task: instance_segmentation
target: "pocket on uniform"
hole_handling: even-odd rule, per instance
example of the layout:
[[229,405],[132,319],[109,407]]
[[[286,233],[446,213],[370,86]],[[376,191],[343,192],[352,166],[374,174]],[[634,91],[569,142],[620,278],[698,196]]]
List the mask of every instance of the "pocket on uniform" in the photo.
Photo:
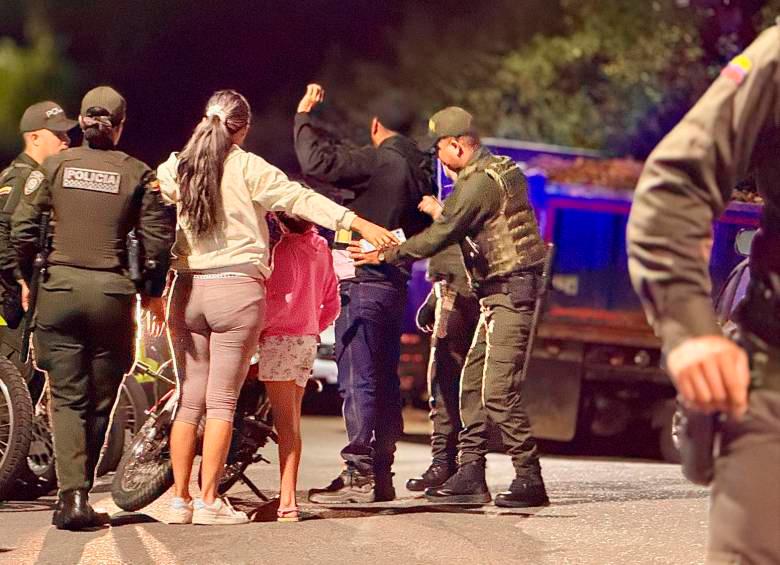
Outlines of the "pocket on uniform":
[[51,277],[41,283],[41,287],[47,291],[71,291],[75,288],[71,281],[63,280],[59,277]]
[[121,278],[123,279],[118,279],[106,281],[103,286],[103,293],[110,296],[131,296],[136,294],[137,290],[135,284],[127,278]]

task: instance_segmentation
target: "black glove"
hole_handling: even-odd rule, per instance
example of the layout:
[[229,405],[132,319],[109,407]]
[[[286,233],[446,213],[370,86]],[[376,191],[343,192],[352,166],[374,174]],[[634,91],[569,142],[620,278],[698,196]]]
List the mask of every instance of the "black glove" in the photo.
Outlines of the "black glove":
[[429,334],[433,332],[433,327],[435,320],[435,312],[437,299],[434,290],[432,289],[427,298],[418,309],[416,316],[416,326],[424,333]]

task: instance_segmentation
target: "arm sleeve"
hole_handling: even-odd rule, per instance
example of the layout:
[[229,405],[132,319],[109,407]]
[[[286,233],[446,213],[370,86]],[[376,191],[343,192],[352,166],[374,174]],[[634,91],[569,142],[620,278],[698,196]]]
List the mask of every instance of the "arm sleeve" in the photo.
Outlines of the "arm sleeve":
[[176,223],[176,210],[174,206],[165,202],[161,193],[160,184],[153,171],[147,171],[139,188],[142,192],[141,205],[138,224],[136,230],[139,241],[144,251],[144,294],[153,297],[158,297],[162,295],[166,282],[166,277],[170,262],[170,256],[171,248],[174,242]]
[[338,279],[335,273],[329,251],[326,246],[322,251],[327,255],[327,259],[326,278],[324,287],[322,308],[320,313],[319,322],[319,332],[322,333],[330,324],[334,322],[339,315],[340,311],[340,299]]
[[178,184],[176,180],[178,161],[176,153],[171,153],[168,159],[157,167],[156,176],[160,186],[160,192],[163,198],[167,203],[174,204],[178,201]]
[[32,274],[35,257],[39,249],[38,245],[40,233],[40,219],[43,212],[51,209],[51,196],[49,178],[45,176],[38,187],[29,194],[24,193],[13,214],[11,224],[11,244],[14,250],[22,278],[29,284]]
[[711,299],[711,283],[708,266],[712,242],[712,222],[727,206],[733,188],[762,158],[759,138],[777,128],[774,120],[777,115],[778,55],[780,48],[780,32],[776,26],[760,36],[744,53],[733,61],[674,130],[659,144],[647,161],[635,195],[627,229],[629,268],[633,284],[641,298],[650,322],[668,350],[690,337],[720,334]]
[[401,264],[408,261],[430,257],[452,244],[459,243],[473,230],[477,229],[500,208],[500,196],[495,182],[483,173],[476,173],[458,184],[452,194],[446,199],[441,216],[429,227],[400,245],[385,252],[385,261],[391,264]]
[[376,151],[373,147],[351,148],[335,142],[330,136],[312,124],[310,115],[306,113],[299,113],[295,115],[294,138],[295,150],[302,172],[324,182],[337,183],[342,186],[354,189],[358,187],[369,179],[376,167]]
[[17,171],[12,171],[0,184],[0,188],[3,192],[0,196],[0,275],[6,285],[15,285],[19,275],[16,255],[11,243],[11,230],[12,214],[20,199],[27,175],[17,173]]
[[248,154],[248,159],[245,176],[254,200],[269,211],[284,211],[292,215],[300,217],[332,230],[341,229],[349,230],[356,216],[354,213],[299,183],[289,180],[283,172],[254,154]]

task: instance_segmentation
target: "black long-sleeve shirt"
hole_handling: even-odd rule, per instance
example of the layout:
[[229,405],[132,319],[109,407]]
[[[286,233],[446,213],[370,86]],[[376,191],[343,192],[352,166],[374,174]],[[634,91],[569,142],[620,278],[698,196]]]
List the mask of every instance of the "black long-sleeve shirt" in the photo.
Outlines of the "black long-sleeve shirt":
[[[428,216],[418,211],[417,207],[423,195],[433,195],[433,173],[429,158],[419,150],[411,139],[401,135],[390,137],[377,147],[350,148],[340,143],[322,129],[314,126],[308,113],[299,113],[295,116],[294,137],[296,153],[303,173],[317,179],[354,192],[356,198],[346,206],[363,218],[388,229],[402,228],[406,236],[410,237],[426,228],[432,222]],[[403,281],[408,277],[408,266],[383,265],[358,268],[357,279],[387,279]]]

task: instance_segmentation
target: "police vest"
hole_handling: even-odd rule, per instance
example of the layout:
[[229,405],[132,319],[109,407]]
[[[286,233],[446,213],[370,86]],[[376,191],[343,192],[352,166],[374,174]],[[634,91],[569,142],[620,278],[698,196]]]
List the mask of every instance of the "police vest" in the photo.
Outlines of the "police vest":
[[44,164],[49,179],[55,223],[53,234],[52,250],[49,259],[52,264],[62,264],[86,268],[110,270],[127,267],[127,255],[126,236],[137,221],[143,195],[142,180],[149,169],[146,165],[122,152],[81,147],[64,151]]
[[495,182],[496,189],[500,191],[500,207],[498,213],[488,221],[474,238],[478,251],[478,255],[464,253],[472,258],[469,265],[473,278],[478,281],[506,276],[512,273],[523,271],[542,263],[546,255],[546,248],[541,238],[535,214],[529,200],[527,179],[520,169],[510,158],[496,156],[489,160],[482,170]]

